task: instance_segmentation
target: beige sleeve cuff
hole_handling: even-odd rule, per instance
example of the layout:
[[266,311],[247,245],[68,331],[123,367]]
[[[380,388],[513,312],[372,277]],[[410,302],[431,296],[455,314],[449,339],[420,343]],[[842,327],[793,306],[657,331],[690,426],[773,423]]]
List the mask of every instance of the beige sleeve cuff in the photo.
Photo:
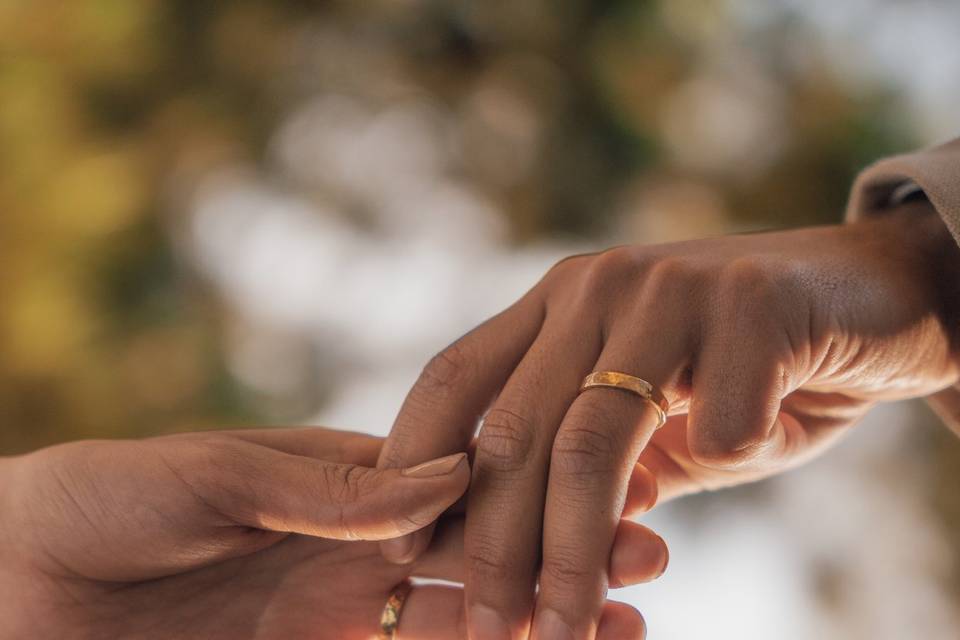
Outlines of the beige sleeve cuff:
[[[847,220],[854,220],[866,216],[879,214],[911,198],[922,194],[939,214],[954,238],[960,243],[960,138],[944,144],[914,153],[894,157],[879,161],[862,172],[854,183],[847,211]],[[928,404],[954,432],[960,435],[960,383],[927,397]]]
[[896,205],[898,198],[902,199],[920,189],[941,216],[954,237],[960,239],[960,137],[945,144],[910,154],[896,156],[879,161],[862,172],[854,183],[847,211],[847,219],[854,219],[882,211]]

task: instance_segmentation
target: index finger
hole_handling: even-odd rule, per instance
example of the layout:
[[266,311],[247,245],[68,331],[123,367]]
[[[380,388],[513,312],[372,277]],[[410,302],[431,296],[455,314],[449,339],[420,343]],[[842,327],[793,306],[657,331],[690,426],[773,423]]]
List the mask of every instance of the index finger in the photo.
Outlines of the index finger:
[[[480,419],[538,334],[544,315],[542,302],[537,295],[528,294],[516,304],[481,325],[431,359],[408,394],[390,433],[381,450],[378,464],[379,468],[405,467],[465,449],[472,439]],[[427,527],[413,534],[381,543],[381,550],[386,560],[403,564],[414,560],[429,544],[432,527]]]

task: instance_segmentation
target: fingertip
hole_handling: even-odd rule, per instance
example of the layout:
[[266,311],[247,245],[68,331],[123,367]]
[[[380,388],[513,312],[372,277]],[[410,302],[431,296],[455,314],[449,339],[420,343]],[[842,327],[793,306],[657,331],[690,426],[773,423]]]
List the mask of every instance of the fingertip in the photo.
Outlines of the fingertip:
[[411,563],[415,558],[413,554],[415,534],[408,534],[400,537],[386,540],[379,542],[381,554],[385,560],[393,564],[403,565]]
[[409,565],[420,559],[430,546],[433,540],[434,532],[437,524],[436,521],[423,528],[406,536],[410,541],[406,547],[397,551],[404,551],[396,555],[394,560],[386,558],[389,561],[395,564]]
[[597,640],[644,640],[646,636],[646,626],[645,621],[641,613],[630,605],[618,602],[608,602],[605,606],[596,634]]
[[636,464],[629,480],[628,491],[623,511],[623,517],[629,517],[648,512],[657,504],[659,497],[659,489],[657,477],[644,464]]
[[433,524],[464,494],[469,483],[470,473],[465,454],[460,453],[403,470],[395,469],[378,470],[373,478],[367,484],[359,480],[354,492],[361,495],[344,500],[342,508],[343,520],[355,530],[353,537],[380,541],[381,556],[392,564],[410,564],[428,547]]
[[785,448],[784,433],[779,419],[773,427],[759,432],[740,431],[732,433],[726,433],[718,429],[709,429],[689,432],[688,447],[692,461],[701,466],[720,471],[748,470],[761,468],[770,461],[780,459]]
[[642,525],[623,519],[618,529],[611,555],[609,574],[610,587],[617,588],[652,581],[663,575],[669,563],[669,550],[663,538]]
[[[415,534],[416,523],[422,523],[421,528],[433,522],[463,497],[470,483],[470,467],[465,453],[458,453],[402,470],[381,470],[388,490],[380,498],[383,508],[397,515],[398,533]],[[392,558],[405,559],[409,557],[411,543],[415,551],[418,545],[410,542],[395,542],[390,545]]]

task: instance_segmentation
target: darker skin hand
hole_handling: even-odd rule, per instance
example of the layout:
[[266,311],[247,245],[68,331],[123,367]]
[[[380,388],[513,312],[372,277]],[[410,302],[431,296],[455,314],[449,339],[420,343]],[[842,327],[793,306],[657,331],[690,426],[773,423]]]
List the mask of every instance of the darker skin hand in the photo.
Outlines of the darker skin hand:
[[[469,624],[473,640],[524,639],[531,629],[535,640],[588,640],[594,638],[609,579],[606,562],[624,516],[634,509],[632,483],[652,471],[664,498],[751,481],[791,468],[824,450],[878,402],[925,396],[958,381],[955,285],[960,259],[956,244],[928,205],[912,205],[881,219],[841,226],[718,238],[660,246],[624,247],[562,261],[522,299],[442,352],[428,365],[407,398],[379,460],[383,468],[402,466],[465,447],[481,418],[465,534]],[[655,434],[657,414],[641,399],[613,388],[577,393],[585,375],[602,370],[626,372],[659,385],[671,403],[671,420]],[[427,548],[429,529],[382,545],[386,558],[409,563]]]

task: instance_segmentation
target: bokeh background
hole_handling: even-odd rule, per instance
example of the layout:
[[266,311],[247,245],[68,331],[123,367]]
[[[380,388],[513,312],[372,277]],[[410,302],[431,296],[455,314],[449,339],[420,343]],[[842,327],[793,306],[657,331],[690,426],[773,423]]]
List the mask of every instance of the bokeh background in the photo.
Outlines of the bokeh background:
[[[213,1],[205,0],[0,0],[0,451],[11,454],[74,438],[142,436],[186,429],[262,424],[325,424],[386,433],[405,392],[430,354],[522,294],[552,263],[566,254],[630,242],[656,242],[736,231],[839,222],[852,176],[874,158],[955,136],[960,98],[960,6],[952,0],[522,0]],[[617,593],[646,612],[652,639],[949,639],[960,629],[960,446],[919,403],[882,408],[827,457],[780,480],[665,505],[647,519],[672,543],[672,569],[660,582]]]

